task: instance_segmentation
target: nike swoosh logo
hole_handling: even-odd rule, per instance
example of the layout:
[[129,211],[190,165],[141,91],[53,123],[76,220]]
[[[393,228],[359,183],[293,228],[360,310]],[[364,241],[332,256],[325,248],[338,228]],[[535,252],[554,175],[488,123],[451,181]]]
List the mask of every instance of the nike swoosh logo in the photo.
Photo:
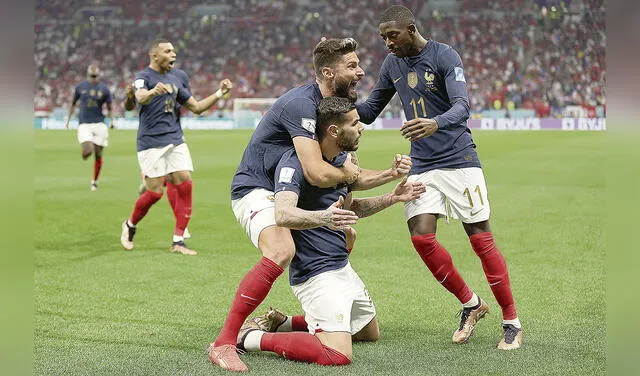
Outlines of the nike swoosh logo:
[[441,284],[445,281],[448,276],[449,273],[447,273],[441,282],[440,280],[439,283],[441,283]]
[[490,283],[489,286],[494,286],[502,282],[500,281],[498,281],[494,283]]
[[470,214],[471,218],[472,217],[476,215],[483,210],[485,209],[483,208],[479,209],[478,211],[474,212],[472,211]]
[[393,82],[396,83],[403,77],[399,77],[401,78],[394,79]]
[[241,294],[241,297],[249,299],[254,301],[258,301],[258,299],[248,296],[244,294]]

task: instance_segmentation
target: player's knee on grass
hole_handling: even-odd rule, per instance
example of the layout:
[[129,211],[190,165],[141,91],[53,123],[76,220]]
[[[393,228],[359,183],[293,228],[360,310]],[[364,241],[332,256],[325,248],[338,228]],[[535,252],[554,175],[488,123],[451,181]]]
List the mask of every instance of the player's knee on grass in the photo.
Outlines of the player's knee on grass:
[[326,348],[327,346],[329,352],[336,352],[342,355],[346,358],[342,362],[339,356],[331,357],[334,361],[334,365],[343,365],[348,364],[353,360],[352,345],[352,341],[350,333],[346,332],[316,332],[315,335]]
[[284,268],[288,266],[295,253],[295,246],[289,229],[277,226],[271,226],[266,228],[260,233],[258,242],[259,248],[263,255]]
[[352,342],[376,342],[380,339],[380,335],[379,326],[376,318],[374,317],[366,326],[357,333],[352,336]]

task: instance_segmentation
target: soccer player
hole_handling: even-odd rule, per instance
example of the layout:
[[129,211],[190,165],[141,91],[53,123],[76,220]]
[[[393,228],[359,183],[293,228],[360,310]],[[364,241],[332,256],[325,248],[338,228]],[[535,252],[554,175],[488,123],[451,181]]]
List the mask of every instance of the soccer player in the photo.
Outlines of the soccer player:
[[[238,347],[248,351],[271,351],[292,360],[323,365],[346,365],[352,361],[352,337],[364,341],[377,341],[380,335],[374,305],[364,283],[350,265],[345,235],[341,230],[354,223],[361,217],[369,216],[399,202],[403,202],[418,198],[425,190],[423,183],[411,183],[404,180],[389,194],[368,198],[352,198],[348,185],[344,184],[329,188],[319,188],[312,185],[305,179],[300,161],[291,148],[283,156],[276,169],[275,198],[276,224],[290,229],[297,250],[289,268],[290,284],[305,313],[309,332],[269,333],[262,331],[254,320],[247,320],[238,337]],[[323,158],[331,164],[339,166],[348,158],[347,152],[357,150],[363,127],[359,120],[354,103],[347,98],[330,97],[322,99],[318,107],[317,124],[316,130]]]
[[[177,201],[178,193],[175,184],[168,181],[167,181],[166,177],[163,185],[166,187],[166,195],[176,219],[177,220],[179,215]],[[126,111],[131,111],[136,108],[137,103],[135,97],[134,85],[127,85],[126,97],[124,107]],[[190,91],[188,76],[185,72],[177,68],[173,68],[171,73],[176,73],[183,78],[183,82],[186,89]],[[141,183],[138,189],[138,194],[141,195],[146,191],[145,179],[145,175],[142,171],[140,172],[141,178]],[[187,227],[185,227],[183,238],[186,239],[190,239],[191,235]],[[177,121],[180,125],[180,115],[179,111],[180,105],[176,102],[176,108],[178,119]]]
[[332,187],[344,183],[353,183],[353,189],[366,189],[397,179],[410,170],[411,162],[407,156],[397,155],[390,169],[380,171],[362,170],[348,159],[340,169],[323,160],[315,134],[317,105],[323,97],[334,96],[346,97],[355,102],[357,96],[355,85],[364,75],[356,52],[357,42],[351,38],[322,40],[314,49],[313,60],[316,77],[316,83],[299,86],[282,95],[273,105],[261,120],[248,143],[231,185],[232,208],[236,218],[245,230],[251,241],[262,252],[262,258],[243,278],[237,290],[222,329],[210,347],[209,359],[218,366],[232,371],[245,371],[248,367],[239,359],[235,348],[238,332],[244,321],[264,299],[295,253],[295,248],[289,229],[277,226],[274,213],[274,175],[276,166],[286,151],[294,147],[308,183],[323,188]]
[[87,69],[87,80],[83,81],[75,87],[74,93],[67,120],[65,126],[68,130],[70,120],[74,113],[77,102],[80,101],[79,122],[77,136],[81,146],[82,157],[84,161],[94,153],[94,169],[93,178],[90,184],[90,189],[95,192],[98,187],[98,181],[102,165],[102,160],[103,150],[108,144],[108,129],[104,122],[104,117],[102,108],[105,103],[109,114],[111,127],[113,128],[113,114],[111,104],[112,99],[111,92],[105,84],[98,81],[101,73],[99,67],[95,64],[90,64]]
[[381,17],[379,27],[380,34],[390,52],[384,60],[377,83],[367,101],[357,106],[359,115],[364,123],[371,123],[381,112],[396,92],[400,97],[407,120],[401,128],[402,135],[411,142],[410,156],[413,164],[408,181],[421,181],[430,189],[421,198],[405,204],[405,213],[412,242],[417,252],[436,279],[462,303],[461,322],[452,339],[456,343],[465,343],[473,333],[476,324],[488,311],[488,305],[469,288],[454,266],[451,256],[436,239],[437,220],[441,217],[460,219],[473,249],[479,258],[490,287],[502,311],[503,336],[498,345],[498,349],[509,350],[519,348],[522,342],[522,331],[511,290],[505,259],[496,246],[489,224],[490,208],[484,176],[471,134],[466,122],[470,112],[467,88],[462,61],[457,52],[448,45],[424,38],[417,29],[414,16],[407,7],[396,5],[385,10]]
[[187,255],[197,255],[196,251],[188,248],[184,242],[184,233],[192,213],[192,186],[191,173],[193,166],[188,146],[186,145],[179,122],[175,102],[179,103],[194,113],[199,114],[207,110],[232,88],[231,80],[224,79],[215,93],[199,101],[192,97],[184,76],[173,72],[173,66],[176,60],[176,52],[171,42],[164,39],[158,39],[152,42],[149,50],[150,62],[149,66],[137,74],[134,82],[135,98],[140,105],[140,122],[137,139],[138,159],[141,171],[145,174],[146,191],[138,197],[131,215],[122,225],[121,243],[125,250],[132,250],[134,246],[133,240],[137,225],[144,217],[152,205],[162,197],[165,178],[174,185],[177,192],[176,203],[176,223],[170,251]]

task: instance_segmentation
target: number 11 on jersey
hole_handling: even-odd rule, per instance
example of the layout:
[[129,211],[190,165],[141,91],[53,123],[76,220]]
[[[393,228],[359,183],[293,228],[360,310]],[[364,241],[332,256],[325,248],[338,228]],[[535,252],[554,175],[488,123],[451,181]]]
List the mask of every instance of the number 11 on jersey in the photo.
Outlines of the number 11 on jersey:
[[[417,102],[414,97],[411,99],[410,104],[412,105],[414,113],[414,118],[422,117],[426,119],[427,115],[424,99],[423,97],[420,97]],[[418,104],[419,104],[422,110],[422,114],[421,117],[418,113]]]

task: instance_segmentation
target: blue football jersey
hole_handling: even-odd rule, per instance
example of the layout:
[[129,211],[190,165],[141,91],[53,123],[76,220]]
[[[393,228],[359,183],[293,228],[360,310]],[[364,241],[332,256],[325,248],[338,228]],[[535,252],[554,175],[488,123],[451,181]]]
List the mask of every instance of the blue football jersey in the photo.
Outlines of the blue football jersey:
[[73,103],[75,104],[79,101],[79,124],[92,123],[100,123],[104,122],[104,116],[102,110],[103,104],[112,102],[112,96],[107,86],[103,83],[92,83],[88,81],[83,81],[75,87],[73,99]]
[[418,118],[433,118],[438,123],[439,129],[431,136],[412,142],[410,154],[413,164],[410,174],[419,174],[433,169],[450,168],[481,167],[470,130],[467,126],[467,120],[470,114],[467,88],[463,65],[459,54],[450,46],[430,39],[425,47],[415,56],[400,58],[389,53],[383,62],[376,86],[365,102],[357,105],[358,113],[362,122],[369,124],[380,114],[397,91],[407,120]]
[[272,191],[274,187],[274,175],[276,167],[285,152],[293,148],[293,137],[299,137],[315,138],[316,109],[322,97],[318,84],[314,83],[301,86],[292,89],[280,97],[267,112],[258,124],[244,152],[239,166],[233,178],[231,186],[231,199],[238,199],[257,188],[262,188]]
[[[311,229],[299,230],[291,230],[292,237],[295,244],[296,251],[289,267],[289,277],[291,285],[296,285],[304,282],[310,278],[323,272],[342,268],[348,263],[348,253],[344,232],[324,226]],[[294,149],[289,149],[282,157],[277,166],[275,173],[275,192],[290,191],[298,194],[298,208],[311,211],[325,210],[341,197],[345,198],[348,192],[348,188],[346,184],[330,188],[321,188],[313,186],[305,180],[302,167]],[[347,157],[347,153],[341,153],[331,161],[326,161],[337,167],[342,167]]]

